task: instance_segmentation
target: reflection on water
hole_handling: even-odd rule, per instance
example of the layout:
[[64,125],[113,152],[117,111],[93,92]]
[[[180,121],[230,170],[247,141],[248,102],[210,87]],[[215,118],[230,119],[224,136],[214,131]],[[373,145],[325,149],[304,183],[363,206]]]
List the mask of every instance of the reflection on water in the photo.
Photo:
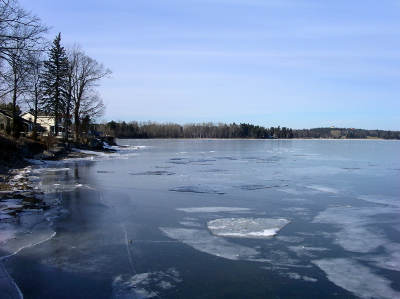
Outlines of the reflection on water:
[[[399,186],[399,142],[358,140],[210,140],[119,140],[125,146],[115,153],[94,158],[84,163],[80,160],[70,161],[56,167],[36,170],[36,183],[63,211],[50,229],[56,234],[46,241],[23,249],[5,263],[5,267],[27,298],[159,298],[400,298],[400,244],[398,238],[400,227]],[[247,236],[253,233],[255,224],[258,232],[274,231],[276,237],[252,238],[225,235],[232,228]],[[218,232],[208,230],[212,224],[218,224]]]

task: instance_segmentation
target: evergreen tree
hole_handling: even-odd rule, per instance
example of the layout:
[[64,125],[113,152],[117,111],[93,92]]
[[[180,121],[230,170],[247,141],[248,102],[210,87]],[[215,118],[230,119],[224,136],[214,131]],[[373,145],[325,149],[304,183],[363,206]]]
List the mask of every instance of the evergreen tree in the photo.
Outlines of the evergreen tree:
[[44,70],[42,83],[44,87],[44,110],[48,113],[54,116],[54,124],[55,134],[57,137],[59,131],[58,124],[60,117],[64,111],[64,109],[67,105],[68,100],[66,96],[67,95],[68,77],[68,62],[65,49],[61,45],[61,33],[59,33],[53,42],[53,44],[49,51],[49,59],[44,62]]

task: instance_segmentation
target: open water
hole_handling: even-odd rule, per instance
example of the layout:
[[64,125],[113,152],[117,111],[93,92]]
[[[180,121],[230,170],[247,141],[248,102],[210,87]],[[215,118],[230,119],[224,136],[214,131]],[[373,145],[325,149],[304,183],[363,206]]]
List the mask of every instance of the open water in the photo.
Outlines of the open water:
[[114,153],[83,160],[71,160],[56,164],[44,164],[30,173],[32,182],[46,193],[46,200],[55,206],[40,223],[20,223],[26,230],[15,238],[2,243],[3,265],[24,298],[300,298],[400,298],[400,142],[373,140],[118,140],[118,144],[126,146]]

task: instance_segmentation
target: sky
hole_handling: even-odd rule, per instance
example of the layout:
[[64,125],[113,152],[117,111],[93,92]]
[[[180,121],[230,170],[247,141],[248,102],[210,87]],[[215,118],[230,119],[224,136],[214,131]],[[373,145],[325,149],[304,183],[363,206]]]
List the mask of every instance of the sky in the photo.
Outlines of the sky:
[[234,123],[248,123],[267,127],[282,126],[298,129],[334,126],[349,128],[400,130],[400,0],[394,0],[152,0],[18,0],[22,6],[38,16],[50,28],[47,38],[52,41],[60,31],[63,46],[79,44],[85,53],[113,71],[112,77],[101,80],[98,90],[108,107],[102,121],[152,121],[162,123],[170,122],[179,124],[211,122]]

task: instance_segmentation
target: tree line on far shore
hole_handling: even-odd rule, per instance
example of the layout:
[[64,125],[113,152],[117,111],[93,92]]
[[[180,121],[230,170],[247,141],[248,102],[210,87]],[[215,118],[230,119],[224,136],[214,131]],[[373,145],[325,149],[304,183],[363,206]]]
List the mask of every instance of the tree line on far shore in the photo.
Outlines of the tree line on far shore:
[[278,126],[268,128],[261,126],[243,123],[237,124],[234,123],[230,124],[207,122],[208,123],[192,123],[181,125],[174,123],[141,122],[133,121],[129,122],[121,121],[119,122],[112,121],[94,125],[91,130],[100,131],[104,134],[114,136],[118,138],[218,138],[224,139],[239,138],[268,139],[318,138],[330,138],[339,139],[343,138],[358,139],[376,138],[387,139],[400,139],[400,131],[369,130],[349,128],[334,128],[330,127],[326,128],[301,129],[301,130]]

